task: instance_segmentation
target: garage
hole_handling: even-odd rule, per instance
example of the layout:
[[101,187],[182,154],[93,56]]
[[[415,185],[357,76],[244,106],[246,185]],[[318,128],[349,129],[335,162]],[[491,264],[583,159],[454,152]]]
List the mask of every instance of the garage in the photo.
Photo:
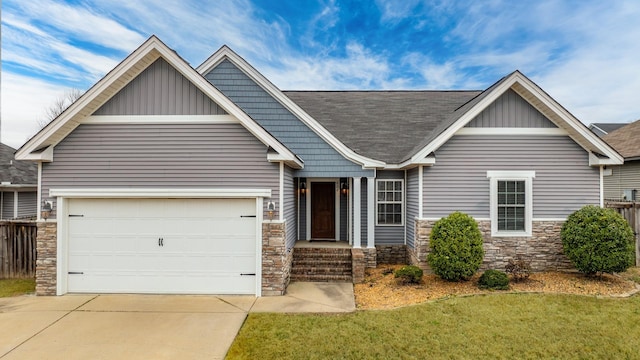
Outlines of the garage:
[[67,291],[78,293],[152,293],[175,294],[256,294],[257,284],[257,258],[256,199],[197,199],[185,198],[165,199],[159,198],[139,199],[72,198],[65,201],[67,263],[65,267],[67,275]]

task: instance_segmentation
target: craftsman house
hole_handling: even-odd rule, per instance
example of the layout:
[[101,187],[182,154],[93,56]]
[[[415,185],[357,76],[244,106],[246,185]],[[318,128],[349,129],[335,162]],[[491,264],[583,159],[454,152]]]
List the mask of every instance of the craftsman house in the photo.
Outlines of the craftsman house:
[[282,295],[290,280],[361,280],[365,267],[387,262],[409,262],[425,266],[430,228],[435,221],[458,209],[477,219],[485,239],[485,268],[499,268],[517,253],[530,256],[536,269],[570,267],[563,253],[558,231],[566,216],[586,204],[602,204],[602,167],[622,164],[621,156],[518,70],[504,77],[484,91],[282,91],[225,45],[198,67],[193,68],[153,35],[59,116],[18,150],[16,159],[36,161],[39,171],[39,210],[43,215],[38,228],[37,294],[62,294],[73,292],[180,293]]

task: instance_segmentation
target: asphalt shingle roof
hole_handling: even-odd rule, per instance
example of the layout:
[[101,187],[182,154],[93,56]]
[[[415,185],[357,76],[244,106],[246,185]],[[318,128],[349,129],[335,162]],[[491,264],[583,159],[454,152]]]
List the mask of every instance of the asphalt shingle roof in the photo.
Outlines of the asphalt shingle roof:
[[286,95],[353,151],[364,156],[389,163],[398,163],[407,159],[418,145],[440,133],[440,129],[444,123],[450,122],[458,109],[479,95],[482,91],[283,91]]
[[17,161],[14,157],[15,149],[7,145],[0,143],[0,181],[18,185],[37,185],[37,164],[29,161]]
[[628,124],[613,131],[604,136],[603,139],[627,160],[634,159],[640,159],[640,120],[635,121],[635,122]]

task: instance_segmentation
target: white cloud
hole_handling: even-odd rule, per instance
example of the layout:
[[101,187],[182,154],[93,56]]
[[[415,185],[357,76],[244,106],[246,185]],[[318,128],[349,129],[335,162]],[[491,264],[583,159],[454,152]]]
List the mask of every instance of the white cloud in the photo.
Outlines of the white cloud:
[[1,98],[2,108],[1,139],[2,143],[18,148],[39,130],[37,120],[45,118],[47,109],[51,106],[56,99],[64,95],[65,90],[59,86],[39,80],[7,72],[2,72]]

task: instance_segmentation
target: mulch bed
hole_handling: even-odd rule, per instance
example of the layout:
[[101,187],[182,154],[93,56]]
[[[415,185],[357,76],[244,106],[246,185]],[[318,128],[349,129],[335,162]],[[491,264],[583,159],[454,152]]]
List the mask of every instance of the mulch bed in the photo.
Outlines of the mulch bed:
[[465,282],[450,282],[442,280],[437,275],[425,274],[420,284],[410,285],[401,284],[394,278],[393,271],[397,269],[403,265],[381,265],[376,268],[367,270],[364,283],[354,285],[356,307],[363,310],[390,309],[417,304],[432,300],[454,296],[471,295],[471,294],[532,292],[573,294],[599,296],[626,296],[638,290],[637,284],[620,276],[606,274],[601,277],[588,277],[580,273],[566,272],[555,272],[533,273],[527,280],[510,283],[510,290],[502,291],[494,291],[482,290],[477,287],[477,282],[480,274]]

